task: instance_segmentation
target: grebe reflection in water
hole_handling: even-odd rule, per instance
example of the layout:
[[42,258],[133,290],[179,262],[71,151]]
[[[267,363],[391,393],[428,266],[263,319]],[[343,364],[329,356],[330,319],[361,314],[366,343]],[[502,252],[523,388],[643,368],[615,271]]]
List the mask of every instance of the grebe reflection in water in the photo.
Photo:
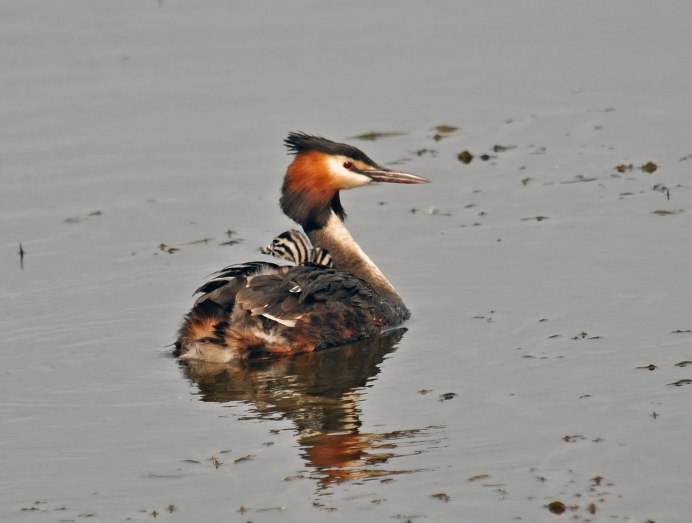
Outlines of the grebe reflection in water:
[[437,446],[441,438],[442,427],[409,428],[381,433],[361,430],[360,412],[363,391],[374,384],[384,359],[394,351],[406,329],[396,329],[370,339],[341,347],[288,358],[273,358],[237,361],[232,364],[217,364],[192,360],[180,362],[186,377],[198,387],[200,398],[204,401],[242,406],[244,412],[241,418],[246,421],[288,419],[293,423],[302,456],[318,483],[320,490],[332,484],[360,478],[381,477],[414,472],[418,470],[396,470],[384,465],[397,456],[422,453]]

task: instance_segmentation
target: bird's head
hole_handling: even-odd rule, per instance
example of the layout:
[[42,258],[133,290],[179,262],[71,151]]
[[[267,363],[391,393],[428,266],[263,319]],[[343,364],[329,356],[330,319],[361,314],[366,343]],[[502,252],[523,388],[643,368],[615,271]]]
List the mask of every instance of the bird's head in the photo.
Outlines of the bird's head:
[[283,211],[307,231],[321,228],[325,225],[332,211],[343,221],[345,214],[339,198],[339,191],[367,185],[376,182],[415,184],[427,183],[429,180],[418,176],[382,167],[377,164],[358,148],[300,132],[291,132],[285,140],[286,147],[295,157],[287,170],[282,189],[280,204]]

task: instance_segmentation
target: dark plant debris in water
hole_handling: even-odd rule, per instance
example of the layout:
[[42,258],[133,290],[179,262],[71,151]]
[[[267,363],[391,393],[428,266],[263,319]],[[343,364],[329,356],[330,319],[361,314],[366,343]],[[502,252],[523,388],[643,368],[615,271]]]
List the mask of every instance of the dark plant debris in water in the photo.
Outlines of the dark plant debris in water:
[[[84,520],[89,521],[99,517],[98,513],[92,510],[80,510],[76,508],[60,504],[54,506],[47,501],[37,500],[30,505],[19,508],[19,511],[25,513],[40,513],[49,514],[53,513],[57,521],[77,521]],[[165,513],[172,514],[179,509],[174,503],[170,503],[162,508],[142,508],[137,510],[135,518],[131,516],[124,519],[127,521],[136,520],[140,521],[142,516],[148,516],[154,518],[162,517]],[[258,512],[268,510],[283,510],[283,507],[260,509],[253,509]]]
[[583,175],[576,175],[573,179],[561,181],[560,184],[586,183],[594,181],[595,181],[599,178],[593,177],[586,177]]
[[224,234],[227,236],[228,240],[224,242],[219,243],[220,246],[230,246],[238,244],[242,242],[244,240],[241,238],[233,238],[233,236],[238,235],[237,231],[234,230],[230,228],[226,230]]
[[278,507],[255,508],[246,507],[241,505],[237,510],[238,513],[243,514],[250,512],[257,512],[282,511],[286,508],[282,506]]
[[[497,158],[496,154],[506,152],[517,148],[513,145],[506,145],[494,144],[491,149],[494,154],[484,153],[478,156],[482,161],[488,161]],[[457,159],[461,162],[465,164],[469,164],[476,157],[468,150],[463,150],[457,154]]]
[[551,513],[558,515],[562,514],[567,510],[567,506],[561,501],[557,500],[549,503],[546,506]]
[[683,213],[684,211],[683,209],[680,209],[676,210],[656,210],[651,213],[652,214],[660,216],[667,216],[679,214]]
[[[199,245],[207,245],[215,240],[213,237],[204,237],[204,238],[193,240],[175,245],[171,245],[161,242],[158,247],[159,251],[171,254],[181,250],[182,246]],[[238,244],[242,242],[243,238],[231,239],[229,238],[236,232],[229,229],[225,233],[230,240],[217,244],[220,246],[230,246]]]
[[576,434],[574,435],[567,435],[563,436],[562,440],[569,443],[574,443],[574,442],[586,440],[586,437],[582,435]]
[[471,319],[484,320],[489,323],[493,321],[493,316],[495,312],[496,311],[491,311],[490,310],[489,315],[480,315],[472,316]]
[[669,188],[662,183],[658,183],[652,186],[653,191],[661,192],[667,194],[671,193],[670,192]]
[[336,507],[327,506],[327,505],[319,501],[313,501],[312,504],[315,508],[329,512],[333,512],[338,511]]
[[26,507],[22,507],[20,510],[23,512],[46,512],[63,511],[72,510],[68,507],[63,505],[56,507],[52,507],[48,506],[48,502],[41,500],[35,500],[30,506]]
[[97,217],[103,215],[103,211],[99,210],[97,210],[89,213],[85,216],[79,217],[69,217],[64,220],[65,223],[78,223],[82,221],[91,217]]
[[437,156],[437,150],[433,149],[425,148],[421,148],[417,150],[416,149],[415,154],[420,157],[425,155],[429,155],[433,157]]
[[677,381],[672,383],[667,384],[667,386],[672,387],[672,386],[679,387],[683,386],[684,385],[688,385],[692,384],[692,379],[681,379]]
[[492,151],[495,153],[500,153],[512,150],[517,148],[517,146],[513,145],[501,145],[497,144],[492,147]]
[[658,166],[656,163],[649,161],[641,166],[641,170],[645,172],[650,174],[655,172],[658,168]]
[[[572,512],[571,520],[586,521],[593,521],[592,517],[598,512],[602,510],[602,506],[612,494],[607,490],[615,486],[612,482],[607,482],[603,476],[597,475],[589,479],[587,484],[583,486],[584,490],[573,492],[569,495],[565,492],[565,488],[572,489],[576,484],[574,478],[569,479],[567,483],[560,489],[559,496],[551,496],[546,498],[546,504],[542,506],[554,515],[562,515],[568,512]],[[532,467],[531,471],[536,479],[547,485],[551,484],[549,478],[535,475],[536,469]],[[568,503],[565,498],[570,499],[575,498],[579,503]],[[575,475],[574,470],[568,470],[571,476]],[[629,520],[631,518],[617,518]],[[613,514],[612,518],[616,518]]]
[[426,214],[430,216],[444,216],[449,217],[453,215],[448,212],[442,212],[439,208],[435,207],[430,207],[427,209],[423,210],[416,208],[412,208],[408,211],[412,214]]
[[570,338],[570,339],[575,341],[578,340],[584,339],[595,340],[602,339],[602,336],[598,335],[595,335],[591,336],[585,331],[583,331],[578,334]]
[[238,458],[234,460],[234,464],[240,463],[253,460],[256,456],[251,454],[249,454]]
[[180,250],[180,248],[176,247],[170,246],[162,242],[163,243],[160,243],[158,247],[160,251],[169,253],[170,254],[174,253]]
[[387,131],[383,132],[373,131],[365,133],[351,137],[350,139],[353,139],[367,141],[374,141],[383,138],[385,138],[405,135],[405,133],[397,131]]
[[457,131],[458,127],[450,125],[442,124],[438,125],[434,128],[435,132],[433,138],[435,141],[439,141],[449,135]]
[[443,492],[439,492],[437,493],[431,494],[430,497],[437,499],[446,503],[452,498],[447,494]]
[[472,482],[488,479],[491,477],[489,474],[478,474],[467,479],[467,481]]
[[[637,168],[648,174],[652,174],[658,170],[658,165],[651,161],[650,160]],[[615,167],[616,172],[623,173],[634,171],[635,167],[631,162],[627,164],[623,163],[619,164]]]
[[468,164],[473,160],[474,156],[472,153],[467,150],[464,150],[457,154],[457,159],[461,162],[465,164]]
[[20,269],[23,270],[24,268],[24,260],[25,252],[23,248],[21,241],[19,244],[19,249],[18,253],[20,258]]

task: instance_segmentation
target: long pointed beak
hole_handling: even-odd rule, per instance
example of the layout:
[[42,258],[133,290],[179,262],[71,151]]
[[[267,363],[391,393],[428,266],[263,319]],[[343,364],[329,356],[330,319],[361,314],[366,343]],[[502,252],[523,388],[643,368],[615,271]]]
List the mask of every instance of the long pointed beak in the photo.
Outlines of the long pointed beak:
[[380,168],[366,169],[359,172],[371,178],[375,182],[397,183],[408,184],[421,184],[431,182],[428,179],[415,175],[407,173],[379,167]]

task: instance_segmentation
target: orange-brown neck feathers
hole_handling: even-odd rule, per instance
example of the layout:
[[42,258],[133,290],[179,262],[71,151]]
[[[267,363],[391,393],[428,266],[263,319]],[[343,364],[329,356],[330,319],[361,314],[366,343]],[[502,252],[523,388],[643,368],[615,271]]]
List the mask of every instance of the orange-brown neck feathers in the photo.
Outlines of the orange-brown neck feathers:
[[284,181],[283,190],[300,194],[306,205],[318,207],[329,203],[337,189],[330,180],[330,175],[327,163],[327,156],[322,153],[314,151],[308,151],[297,155],[294,160],[289,166]]
[[280,205],[285,214],[302,226],[307,231],[318,229],[325,225],[332,210],[343,220],[345,216],[344,210],[340,203],[338,189],[331,177],[327,162],[328,156],[317,151],[306,151],[298,154],[288,168],[283,183]]

